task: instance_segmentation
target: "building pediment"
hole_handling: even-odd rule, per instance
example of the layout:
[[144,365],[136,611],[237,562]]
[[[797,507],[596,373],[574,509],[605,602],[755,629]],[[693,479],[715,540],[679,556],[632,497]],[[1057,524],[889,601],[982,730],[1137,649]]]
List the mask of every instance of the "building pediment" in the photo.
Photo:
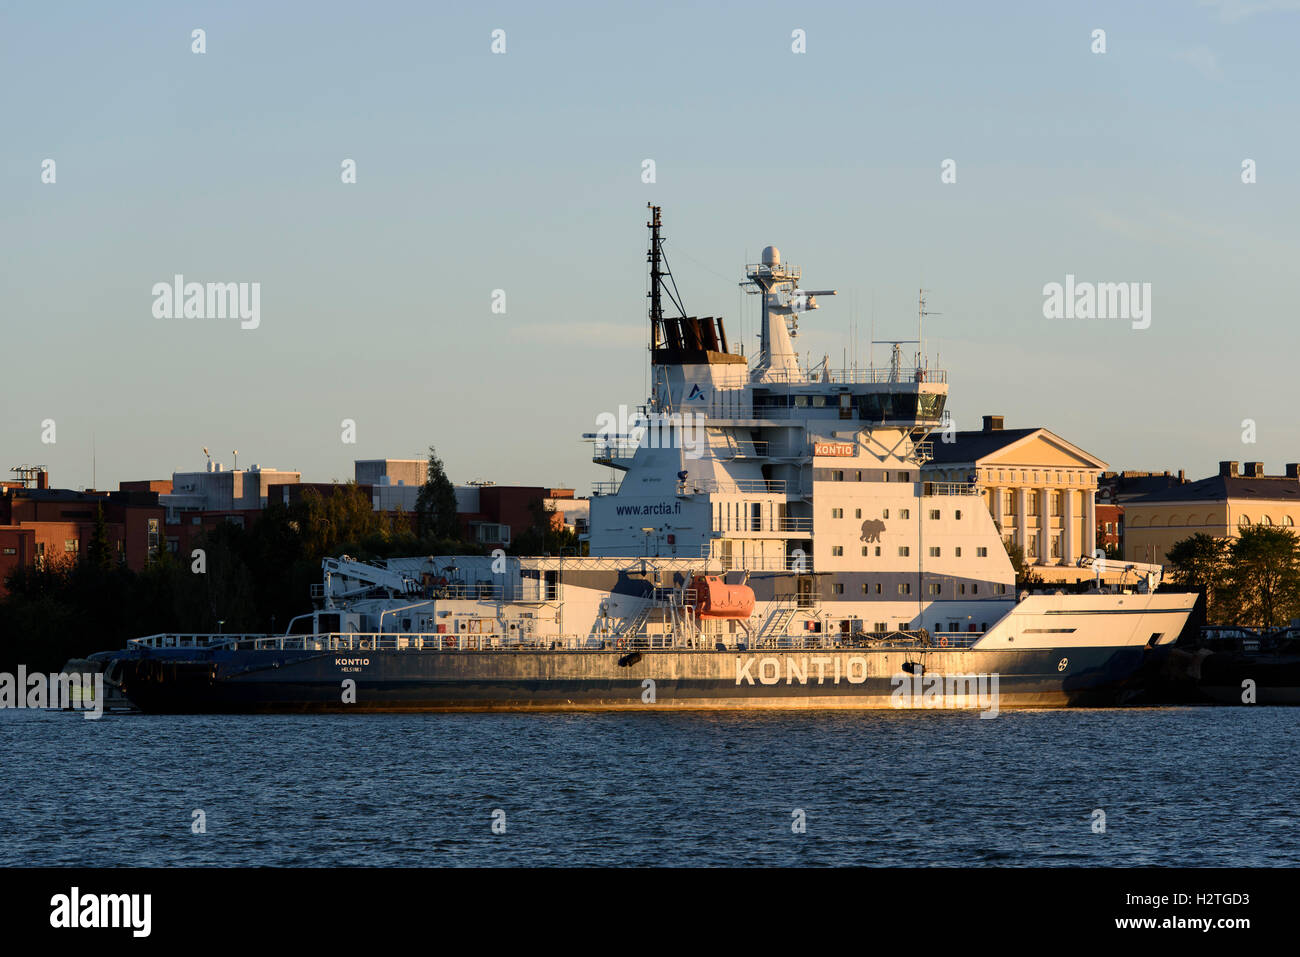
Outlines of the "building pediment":
[[1031,434],[1015,440],[979,458],[976,463],[979,467],[1006,468],[1060,468],[1104,470],[1108,467],[1106,463],[1045,429],[1039,429]]

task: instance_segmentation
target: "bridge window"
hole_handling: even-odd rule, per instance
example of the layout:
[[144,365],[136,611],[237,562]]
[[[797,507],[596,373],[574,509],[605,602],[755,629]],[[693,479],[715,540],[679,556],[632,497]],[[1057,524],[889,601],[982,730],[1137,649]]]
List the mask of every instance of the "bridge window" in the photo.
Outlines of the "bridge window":
[[843,583],[833,583],[833,594],[842,595],[844,592],[844,587]]
[[911,593],[910,583],[900,583],[898,586],[898,593],[901,595],[906,595]]
[[981,547],[977,547],[977,557],[988,557],[988,551],[987,547],[979,546]]
[[928,585],[928,593],[931,595],[939,595],[941,592],[941,588],[940,584],[935,583]]
[[843,556],[843,546],[835,545],[837,546],[832,546],[831,552],[832,556]]
[[899,557],[908,557],[910,553],[910,550],[908,546],[899,546]]
[[929,547],[929,553],[930,557],[940,557],[941,551],[940,547],[934,546]]
[[902,508],[900,511],[900,518],[904,520],[910,519],[910,509]]
[[940,520],[940,510],[933,509],[929,511],[929,516],[930,520]]

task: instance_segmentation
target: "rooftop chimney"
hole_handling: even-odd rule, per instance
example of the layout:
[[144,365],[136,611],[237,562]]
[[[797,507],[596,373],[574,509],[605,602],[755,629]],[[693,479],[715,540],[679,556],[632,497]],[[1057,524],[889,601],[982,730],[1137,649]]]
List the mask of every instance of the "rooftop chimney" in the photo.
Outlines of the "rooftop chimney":
[[49,474],[47,470],[41,469],[36,476],[36,489],[49,489]]
[[1239,463],[1235,461],[1219,461],[1219,475],[1222,477],[1235,477],[1239,475],[1238,469]]
[[1004,417],[999,415],[985,415],[983,418],[983,431],[988,432],[1003,430]]
[[1248,462],[1246,465],[1246,470],[1245,474],[1249,477],[1264,477],[1264,462]]
[[1285,473],[1287,478],[1294,479],[1300,479],[1300,463],[1287,463],[1285,466]]

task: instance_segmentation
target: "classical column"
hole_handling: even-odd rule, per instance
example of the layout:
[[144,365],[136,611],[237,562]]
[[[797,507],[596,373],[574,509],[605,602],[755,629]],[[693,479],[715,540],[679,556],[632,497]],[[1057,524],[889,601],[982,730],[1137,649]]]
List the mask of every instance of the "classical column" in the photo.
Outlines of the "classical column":
[[1067,488],[1062,490],[1062,495],[1064,500],[1063,517],[1063,563],[1067,565],[1074,565],[1078,555],[1075,542],[1075,530],[1074,489]]
[[1026,489],[1022,486],[1015,489],[1015,513],[1016,532],[1013,540],[1026,559],[1028,558],[1028,525]]
[[1002,529],[1004,525],[1004,490],[999,487],[991,487],[987,489],[990,496],[990,510],[993,518],[999,530],[999,534],[1002,534]]
[[1039,564],[1051,564],[1051,553],[1050,548],[1051,540],[1050,501],[1052,489],[1044,486],[1038,490],[1039,536]]
[[1093,486],[1082,490],[1084,506],[1084,519],[1083,540],[1084,552],[1091,556],[1096,548],[1095,477]]

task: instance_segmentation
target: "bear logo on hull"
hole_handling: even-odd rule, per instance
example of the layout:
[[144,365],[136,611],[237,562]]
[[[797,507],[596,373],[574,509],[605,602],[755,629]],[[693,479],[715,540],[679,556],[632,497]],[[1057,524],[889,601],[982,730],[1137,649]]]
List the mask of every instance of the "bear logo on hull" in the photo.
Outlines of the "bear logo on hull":
[[862,527],[861,541],[871,543],[876,543],[880,541],[880,536],[886,529],[885,523],[878,519],[870,519],[863,522]]

